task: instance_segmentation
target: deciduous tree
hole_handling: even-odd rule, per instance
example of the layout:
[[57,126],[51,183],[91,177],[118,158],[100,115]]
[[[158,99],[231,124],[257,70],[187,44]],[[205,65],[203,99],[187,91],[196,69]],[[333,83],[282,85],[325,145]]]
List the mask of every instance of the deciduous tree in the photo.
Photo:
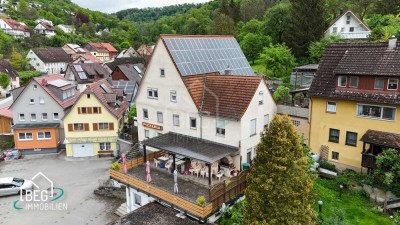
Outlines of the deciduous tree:
[[[254,62],[259,56],[262,51],[263,47],[268,43],[265,42],[269,42],[268,38],[267,36],[263,36],[256,34],[252,33],[248,33],[243,39],[240,43],[240,47],[241,47],[248,60],[252,61],[253,65],[255,63]],[[267,39],[268,40],[263,40],[263,39]]]
[[286,45],[282,45],[278,44],[278,45],[268,47],[263,49],[262,53],[260,54],[260,58],[264,64],[266,69],[266,75],[273,77],[283,78],[289,75],[291,70],[295,65],[295,59],[290,50]]
[[9,76],[8,75],[4,73],[0,73],[0,86],[4,89],[5,89],[9,86],[11,81],[10,80]]
[[326,46],[331,43],[339,42],[340,40],[341,39],[337,36],[332,35],[324,38],[320,41],[313,42],[310,46],[309,49],[310,59],[312,63],[314,63],[318,64],[324,52]]
[[275,117],[266,129],[262,136],[261,141],[257,147],[257,153],[247,178],[248,187],[245,192],[246,198],[246,203],[244,209],[244,224],[249,225],[267,224],[274,225],[288,224],[291,225],[304,224],[311,225],[315,223],[311,206],[313,181],[314,177],[309,168],[308,159],[305,155],[298,135],[290,119],[287,115],[275,115]]

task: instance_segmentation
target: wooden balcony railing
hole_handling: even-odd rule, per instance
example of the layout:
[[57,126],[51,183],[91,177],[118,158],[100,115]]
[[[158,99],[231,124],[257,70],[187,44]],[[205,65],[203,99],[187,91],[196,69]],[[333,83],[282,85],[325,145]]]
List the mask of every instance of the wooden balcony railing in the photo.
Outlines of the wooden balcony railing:
[[[109,172],[111,178],[125,184],[136,188],[168,203],[197,217],[204,219],[208,217],[225,203],[236,198],[240,195],[244,193],[245,188],[247,187],[246,182],[247,171],[243,171],[237,176],[230,178],[228,182],[222,182],[212,187],[209,191],[209,202],[204,207],[184,199],[175,194],[168,192],[136,178],[123,173],[124,172],[110,169]],[[127,162],[127,169],[134,168],[144,163],[143,157],[139,157],[135,159]],[[149,161],[159,157],[165,153],[161,152],[156,152],[146,155]]]
[[376,162],[376,156],[371,154],[365,153],[363,153],[362,156],[362,167],[370,168],[371,169],[375,169],[377,167]]

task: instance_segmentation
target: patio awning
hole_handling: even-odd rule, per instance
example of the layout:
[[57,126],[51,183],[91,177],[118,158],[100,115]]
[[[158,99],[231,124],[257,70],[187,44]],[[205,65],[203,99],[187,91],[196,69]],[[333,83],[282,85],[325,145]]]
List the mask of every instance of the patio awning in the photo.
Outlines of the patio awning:
[[400,149],[400,134],[385,132],[373,130],[367,130],[367,132],[362,136],[361,141],[368,143],[382,146],[391,148]]
[[225,157],[238,152],[239,148],[218,143],[198,138],[170,132],[141,142],[145,145],[155,148],[173,153],[178,154],[206,162],[212,163]]

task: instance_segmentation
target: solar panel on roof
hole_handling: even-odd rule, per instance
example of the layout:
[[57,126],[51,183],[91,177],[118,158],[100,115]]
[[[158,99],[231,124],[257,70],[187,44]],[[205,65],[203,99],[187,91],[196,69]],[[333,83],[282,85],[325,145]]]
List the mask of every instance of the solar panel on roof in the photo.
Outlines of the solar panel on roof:
[[137,73],[141,74],[142,72],[138,66],[134,66],[134,68],[137,72]]
[[69,83],[71,82],[64,81],[66,80],[56,79],[58,80],[49,81],[48,84],[49,84],[56,87],[63,87],[71,84]]
[[74,65],[75,70],[78,72],[84,72],[84,71],[81,66],[82,65]]
[[107,93],[114,93],[104,84],[102,84],[100,85],[103,90]]
[[78,72],[78,75],[81,80],[86,80],[87,78],[87,76],[85,72]]

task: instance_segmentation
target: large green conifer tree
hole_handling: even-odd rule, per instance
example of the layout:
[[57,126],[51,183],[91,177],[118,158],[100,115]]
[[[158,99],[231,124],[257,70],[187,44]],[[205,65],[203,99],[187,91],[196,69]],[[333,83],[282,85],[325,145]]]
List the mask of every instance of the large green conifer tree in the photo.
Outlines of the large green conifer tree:
[[246,225],[270,224],[283,225],[311,225],[315,223],[311,206],[312,202],[312,194],[313,180],[314,176],[309,169],[308,159],[305,155],[299,137],[288,116],[276,115],[264,133],[261,141],[257,147],[257,154],[247,178],[248,186],[245,193],[246,197],[246,204],[244,208],[244,220]]
[[325,12],[325,0],[290,0],[292,6],[291,13],[290,21],[288,26],[284,33],[284,40],[287,45],[292,49],[296,57],[300,58],[308,56],[308,50],[309,46],[312,42],[320,40],[323,36],[327,28],[327,20]]

